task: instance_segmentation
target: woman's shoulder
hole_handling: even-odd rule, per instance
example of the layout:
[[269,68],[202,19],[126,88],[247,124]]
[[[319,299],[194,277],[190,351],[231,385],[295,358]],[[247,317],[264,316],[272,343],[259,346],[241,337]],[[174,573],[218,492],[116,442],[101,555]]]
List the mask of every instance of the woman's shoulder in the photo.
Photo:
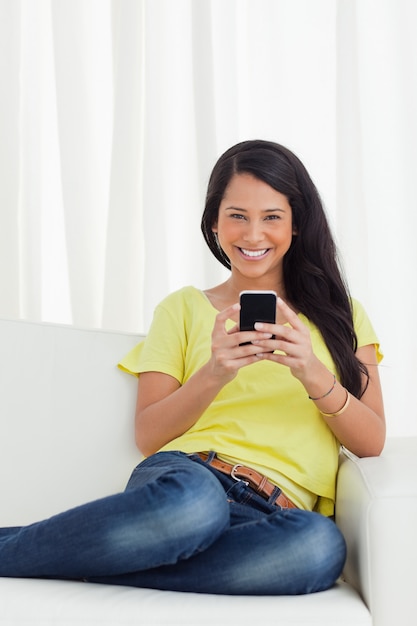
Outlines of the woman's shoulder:
[[354,324],[362,322],[366,320],[368,323],[369,318],[365,308],[363,304],[357,299],[351,296],[350,300]]
[[378,361],[382,360],[383,356],[380,346],[378,335],[368,314],[363,304],[355,298],[351,298],[351,304],[354,327],[357,337],[359,347],[370,344],[374,344],[376,348]]
[[205,298],[204,293],[199,289],[193,286],[189,285],[178,289],[174,291],[169,294],[159,303],[158,307],[171,308],[177,308],[182,306],[185,304],[189,305],[190,303],[199,302],[204,302]]
[[211,304],[203,291],[193,286],[186,286],[172,292],[163,299],[156,307],[154,313],[154,319],[164,318],[168,317],[175,324],[182,323],[182,320],[189,320],[199,317],[206,317],[211,314]]

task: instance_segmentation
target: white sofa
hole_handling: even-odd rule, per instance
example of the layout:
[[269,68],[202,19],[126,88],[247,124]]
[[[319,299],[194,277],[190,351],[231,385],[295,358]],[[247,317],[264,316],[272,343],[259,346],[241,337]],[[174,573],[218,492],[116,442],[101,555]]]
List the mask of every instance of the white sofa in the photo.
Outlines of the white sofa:
[[[65,626],[189,625],[258,623],[279,625],[362,626],[414,626],[417,622],[416,586],[417,540],[417,438],[389,440],[381,457],[362,459],[344,455],[339,473],[337,496],[337,522],[346,537],[349,554],[343,579],[330,591],[299,597],[234,597],[170,592],[61,581],[0,578],[0,626],[57,624]],[[137,336],[119,333],[76,329],[72,327],[3,320],[0,324],[0,526],[26,524],[91,499],[123,489],[132,468],[141,459],[133,441],[133,420],[136,380],[116,369],[116,363],[138,340]]]

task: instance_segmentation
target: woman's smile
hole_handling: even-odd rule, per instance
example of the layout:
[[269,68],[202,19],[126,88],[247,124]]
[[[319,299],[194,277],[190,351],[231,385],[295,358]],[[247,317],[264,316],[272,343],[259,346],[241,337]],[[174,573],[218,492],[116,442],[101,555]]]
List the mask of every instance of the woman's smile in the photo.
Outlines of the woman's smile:
[[266,248],[257,250],[253,250],[242,248],[238,248],[242,254],[242,256],[247,258],[247,260],[260,260],[266,256],[270,250],[270,248]]

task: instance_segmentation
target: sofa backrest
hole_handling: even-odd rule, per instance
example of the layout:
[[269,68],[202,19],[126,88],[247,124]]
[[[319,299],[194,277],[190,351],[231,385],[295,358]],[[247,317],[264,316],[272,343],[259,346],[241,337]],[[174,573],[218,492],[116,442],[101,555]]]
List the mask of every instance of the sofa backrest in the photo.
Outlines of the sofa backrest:
[[117,369],[117,361],[141,339],[138,335],[96,330],[84,330],[68,326],[4,320],[0,320],[0,526],[27,524],[73,506],[123,489],[132,469],[141,459],[134,442],[134,414],[137,379]]

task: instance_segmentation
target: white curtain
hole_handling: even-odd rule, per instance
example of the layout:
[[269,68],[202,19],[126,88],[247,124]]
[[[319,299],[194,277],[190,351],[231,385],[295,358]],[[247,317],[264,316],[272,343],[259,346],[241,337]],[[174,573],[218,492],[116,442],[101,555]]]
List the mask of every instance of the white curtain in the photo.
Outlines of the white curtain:
[[417,2],[410,0],[87,0],[0,0],[0,316],[133,331],[146,331],[156,303],[170,291],[190,283],[203,288],[221,281],[226,274],[206,249],[199,228],[208,174],[220,153],[239,140],[256,137],[275,140],[293,149],[307,166],[324,199],[339,246],[353,294],[364,303],[380,336],[386,357],[382,369],[390,434],[417,434],[417,421],[412,392],[417,372],[415,361],[417,343],[415,330],[417,247],[415,241],[417,137]]

